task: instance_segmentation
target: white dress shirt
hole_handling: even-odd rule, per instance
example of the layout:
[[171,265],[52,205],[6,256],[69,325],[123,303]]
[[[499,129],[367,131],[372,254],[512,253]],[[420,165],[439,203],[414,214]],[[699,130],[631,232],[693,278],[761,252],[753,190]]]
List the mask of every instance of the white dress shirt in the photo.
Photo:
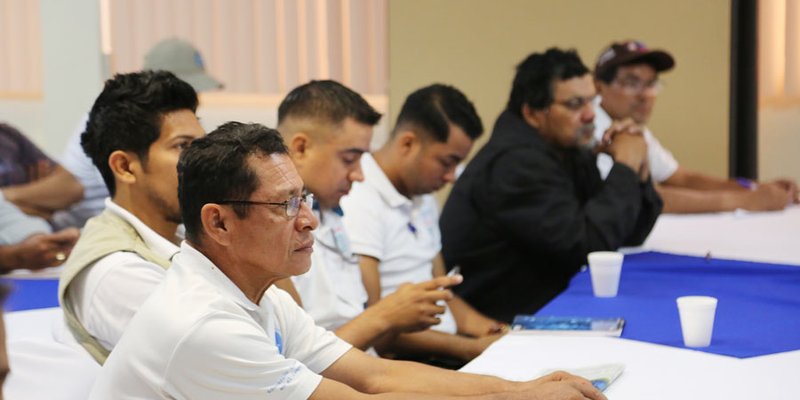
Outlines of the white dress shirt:
[[320,221],[318,228],[313,231],[315,241],[311,258],[312,262],[310,270],[304,274],[291,278],[301,297],[304,309],[312,316],[316,324],[330,330],[335,330],[362,313],[368,297],[362,281],[358,260],[350,250],[349,241],[340,216],[332,210],[314,211]]

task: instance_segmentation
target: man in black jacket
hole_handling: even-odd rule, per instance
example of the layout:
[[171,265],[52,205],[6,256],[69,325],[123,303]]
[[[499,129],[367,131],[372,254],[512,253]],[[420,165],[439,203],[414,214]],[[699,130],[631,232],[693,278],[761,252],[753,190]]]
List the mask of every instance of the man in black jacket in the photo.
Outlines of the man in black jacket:
[[[544,53],[533,53],[518,66],[507,108],[497,120],[490,140],[477,154],[457,182],[445,206],[440,220],[445,261],[448,267],[460,266],[465,281],[454,290],[480,311],[496,319],[510,321],[517,313],[534,313],[565,289],[570,279],[586,261],[589,251],[612,250],[624,245],[637,245],[645,240],[663,206],[650,180],[645,142],[633,123],[627,121],[613,125],[599,144],[592,139],[595,90],[590,73],[576,53],[553,48]],[[609,154],[615,162],[606,181],[600,178],[592,147]]]

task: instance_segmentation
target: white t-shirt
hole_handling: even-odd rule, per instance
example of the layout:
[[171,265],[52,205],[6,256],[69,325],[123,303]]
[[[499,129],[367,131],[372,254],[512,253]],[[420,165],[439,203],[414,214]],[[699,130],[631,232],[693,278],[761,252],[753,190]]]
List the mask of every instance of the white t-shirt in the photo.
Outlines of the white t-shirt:
[[318,228],[313,231],[315,241],[311,258],[311,268],[307,273],[291,278],[302,299],[303,307],[312,317],[317,325],[330,330],[335,330],[362,313],[368,298],[362,280],[357,258],[351,252],[348,238],[339,215],[330,209],[319,212],[315,211],[320,221]]
[[[162,280],[165,272],[162,267],[145,260],[135,253],[121,251],[110,254],[84,269],[74,280],[65,300],[72,306],[78,319],[92,336],[106,349],[113,349],[129,322],[140,306]],[[110,211],[130,224],[142,238],[145,244],[158,255],[169,260],[179,251],[179,247],[154,231],[132,214],[107,198],[106,206]]]
[[[379,266],[382,296],[392,293],[403,283],[417,283],[432,279],[432,261],[441,251],[441,238],[438,223],[439,212],[435,198],[431,195],[416,196],[412,200],[400,194],[370,154],[364,154],[360,160],[364,176],[364,182],[354,184],[349,195],[344,197],[341,202],[344,213],[343,221],[350,238],[353,253],[373,257],[380,261]],[[448,333],[454,333],[458,330],[452,314],[448,308],[441,317],[442,323],[431,328]]]
[[57,212],[53,215],[52,221],[55,227],[59,229],[70,226],[82,227],[88,219],[102,212],[105,206],[104,200],[110,195],[99,171],[83,150],[80,143],[82,134],[85,130],[88,119],[88,113],[80,122],[70,138],[60,161],[61,166],[69,171],[80,182],[84,189],[84,196],[82,200],[65,210]]
[[328,331],[314,325],[313,320],[283,291],[274,287],[268,289],[258,304],[252,303],[229,278],[201,253],[184,242],[161,284],[132,320],[123,337],[108,359],[95,384],[90,399],[190,399],[194,400],[285,399],[307,399],[322,380],[320,374],[352,347]]
[[[678,168],[679,164],[670,151],[663,147],[648,128],[645,128],[643,136],[648,147],[648,160],[651,176],[654,182],[660,183],[668,179]],[[597,140],[601,140],[606,130],[611,127],[612,119],[600,105],[601,99],[599,96],[595,101],[595,117],[594,121],[595,127],[594,135]],[[606,153],[599,153],[597,159],[597,165],[603,179],[605,180],[614,164],[613,158]]]

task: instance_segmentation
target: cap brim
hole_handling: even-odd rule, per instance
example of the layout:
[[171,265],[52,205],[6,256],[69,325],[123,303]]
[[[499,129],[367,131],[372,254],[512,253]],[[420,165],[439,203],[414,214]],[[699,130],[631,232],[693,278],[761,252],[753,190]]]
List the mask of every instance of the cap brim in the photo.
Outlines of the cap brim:
[[673,58],[670,54],[660,50],[656,50],[641,54],[640,54],[633,58],[625,64],[637,61],[645,62],[653,67],[658,72],[666,71],[673,68],[675,63]]
[[190,84],[197,92],[201,92],[210,90],[221,89],[223,84],[211,76],[203,72],[195,72],[193,73],[176,74],[180,79]]
[[645,63],[651,65],[657,72],[661,72],[669,70],[673,68],[675,64],[673,57],[667,52],[660,50],[654,50],[641,53],[633,53],[622,56],[611,62],[606,63],[601,69],[595,69],[595,76],[600,76],[606,71],[621,65],[626,65],[636,63]]

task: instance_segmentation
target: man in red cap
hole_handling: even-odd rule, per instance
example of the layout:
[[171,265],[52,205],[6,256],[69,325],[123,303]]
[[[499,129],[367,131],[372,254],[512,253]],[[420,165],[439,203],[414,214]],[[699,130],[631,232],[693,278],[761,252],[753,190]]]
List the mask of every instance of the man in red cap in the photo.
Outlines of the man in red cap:
[[[744,179],[732,180],[720,178],[683,168],[668,150],[664,148],[646,126],[661,88],[659,74],[672,69],[676,62],[667,51],[649,49],[644,43],[637,41],[625,41],[612,44],[602,52],[597,61],[594,73],[596,89],[601,98],[596,99],[595,136],[600,141],[604,132],[616,121],[630,120],[641,126],[648,148],[648,158],[650,173],[664,202],[664,212],[681,213],[729,211],[739,208],[750,210],[779,210],[798,200],[797,186],[794,182],[784,179],[758,185],[754,182]],[[598,158],[598,166],[604,178],[612,164],[609,158],[601,154]]]

